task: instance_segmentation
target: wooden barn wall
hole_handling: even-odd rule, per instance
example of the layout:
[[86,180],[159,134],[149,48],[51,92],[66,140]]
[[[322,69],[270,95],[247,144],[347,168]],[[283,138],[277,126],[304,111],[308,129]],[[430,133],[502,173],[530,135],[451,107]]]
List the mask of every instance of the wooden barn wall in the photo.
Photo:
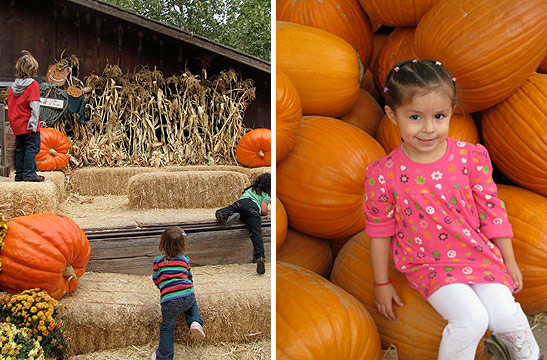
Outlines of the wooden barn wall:
[[223,70],[233,68],[245,78],[253,79],[256,89],[257,98],[247,109],[245,120],[246,125],[253,128],[260,127],[271,128],[270,81],[270,74],[242,64],[217,54],[145,28],[141,26],[70,2],[46,0],[0,0],[0,81],[12,81],[14,72],[14,65],[22,49],[29,50],[37,59],[40,65],[38,76],[44,76],[48,66],[60,58],[62,51],[66,49],[64,56],[75,54],[80,60],[80,79],[92,73],[101,74],[106,64],[117,64],[124,72],[131,71],[140,65],[159,68],[165,76],[179,73],[187,67],[193,74],[200,74],[203,62],[210,64],[206,68],[209,77]]

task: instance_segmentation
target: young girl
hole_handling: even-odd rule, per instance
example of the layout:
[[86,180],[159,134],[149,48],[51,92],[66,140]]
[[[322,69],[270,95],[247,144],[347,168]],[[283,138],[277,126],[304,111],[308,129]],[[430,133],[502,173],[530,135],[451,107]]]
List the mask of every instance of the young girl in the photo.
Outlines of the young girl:
[[38,66],[38,62],[28,51],[24,50],[22,56],[16,61],[16,78],[12,86],[8,92],[8,116],[11,127],[15,136],[15,181],[24,181],[39,182],[44,181],[44,177],[36,174],[37,168],[35,157],[40,149],[40,123],[39,119],[40,101],[40,92],[38,83],[33,79],[37,74]]
[[479,342],[488,327],[508,348],[514,359],[538,360],[539,349],[526,317],[511,293],[522,290],[522,275],[515,259],[511,243],[512,231],[503,202],[496,197],[496,186],[492,178],[492,165],[487,151],[483,146],[457,141],[447,137],[450,119],[456,103],[456,81],[440,63],[432,60],[419,61],[413,60],[399,63],[388,73],[385,90],[386,102],[385,111],[391,121],[398,126],[403,142],[401,146],[388,155],[369,165],[366,175],[366,232],[370,238],[371,260],[374,275],[376,306],[380,314],[391,320],[395,319],[392,304],[403,305],[388,276],[388,260],[391,249],[396,268],[406,276],[410,286],[418,291],[448,323],[443,332],[438,356],[439,360],[473,360]]
[[203,321],[199,313],[193,289],[193,280],[189,258],[185,253],[187,237],[186,233],[179,227],[167,227],[161,235],[159,249],[164,255],[155,257],[153,261],[153,281],[160,290],[161,296],[161,302],[162,321],[160,327],[159,347],[151,356],[152,360],[156,359],[165,360],[174,358],[174,333],[177,316],[184,312],[187,324],[193,337],[197,340],[204,340]]
[[249,231],[254,250],[254,257],[257,263],[257,274],[265,274],[265,259],[264,246],[261,231],[261,215],[267,215],[269,211],[268,206],[271,201],[270,197],[271,189],[271,174],[265,173],[259,176],[250,187],[246,188],[240,198],[233,204],[216,211],[215,215],[218,221],[228,229],[241,217]]

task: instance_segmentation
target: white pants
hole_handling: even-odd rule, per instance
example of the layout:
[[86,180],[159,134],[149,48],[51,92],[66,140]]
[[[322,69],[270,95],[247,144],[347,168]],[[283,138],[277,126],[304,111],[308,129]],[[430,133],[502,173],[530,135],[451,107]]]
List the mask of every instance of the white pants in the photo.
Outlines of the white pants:
[[539,347],[531,331],[527,318],[507,287],[498,283],[486,284],[461,284],[457,283],[443,286],[427,299],[435,309],[448,323],[443,332],[442,339],[439,350],[438,360],[473,360],[479,342],[488,328],[492,331],[493,335],[507,346],[514,360],[537,360],[539,356]]

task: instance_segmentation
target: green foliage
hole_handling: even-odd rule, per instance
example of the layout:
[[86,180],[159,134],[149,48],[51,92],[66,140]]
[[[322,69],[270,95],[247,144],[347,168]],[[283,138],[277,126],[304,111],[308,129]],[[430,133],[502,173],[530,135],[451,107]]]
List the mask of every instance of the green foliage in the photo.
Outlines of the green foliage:
[[270,62],[271,50],[271,5],[270,0],[124,0],[105,0],[112,4],[145,17],[165,23],[195,34]]

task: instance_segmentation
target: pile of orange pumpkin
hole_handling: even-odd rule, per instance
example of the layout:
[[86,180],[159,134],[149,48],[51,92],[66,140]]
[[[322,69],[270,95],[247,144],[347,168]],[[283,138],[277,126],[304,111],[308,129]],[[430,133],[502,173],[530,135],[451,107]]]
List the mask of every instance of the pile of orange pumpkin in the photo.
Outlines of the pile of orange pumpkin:
[[[394,150],[401,142],[398,130],[384,117],[382,92],[384,79],[396,62],[409,59],[434,59],[441,62],[457,78],[458,106],[451,122],[450,137],[486,146],[497,169],[498,195],[505,203],[514,232],[513,247],[524,277],[524,290],[516,296],[525,312],[531,315],[547,311],[547,107],[547,5],[544,0],[418,0],[414,1],[340,0],[278,0],[276,7],[276,163],[277,330],[277,359],[323,359],[339,353],[350,359],[381,359],[381,348],[397,346],[399,359],[436,359],[444,321],[418,293],[410,289],[403,275],[391,269],[391,275],[405,306],[396,308],[397,321],[386,321],[375,310],[371,270],[363,211],[365,169],[368,164]],[[476,357],[487,356],[482,343]]]

